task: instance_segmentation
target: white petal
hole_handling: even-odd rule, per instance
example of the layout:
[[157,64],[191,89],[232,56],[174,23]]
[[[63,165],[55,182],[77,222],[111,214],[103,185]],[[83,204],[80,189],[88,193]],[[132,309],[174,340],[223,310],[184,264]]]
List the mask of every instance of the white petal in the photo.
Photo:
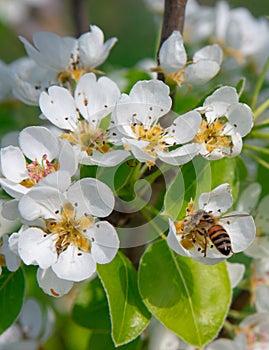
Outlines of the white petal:
[[[237,211],[242,211],[251,212],[257,206],[258,202],[262,189],[260,184],[256,182],[252,183],[248,186],[248,187],[243,190],[238,201],[237,202]],[[267,202],[264,207],[266,209],[266,213],[268,213],[269,201],[269,196],[267,196],[263,199],[267,198]],[[260,210],[258,207],[257,212],[257,214],[255,218],[256,226],[260,226],[258,225],[257,224],[257,218]],[[266,223],[266,227],[268,227],[268,234],[269,232],[269,228],[267,224]],[[263,214],[260,215],[263,216]]]
[[89,235],[93,236],[94,240],[92,244],[91,253],[93,258],[97,263],[101,264],[105,264],[113,260],[119,248],[119,239],[116,231],[112,225],[105,221],[101,221],[96,223],[94,228],[88,231]]
[[269,204],[269,195],[268,195],[263,198],[262,199],[257,209],[257,214],[255,218],[256,228],[257,226],[257,231],[260,232],[264,233],[269,234],[269,227],[268,223],[269,217],[269,210],[268,212]]
[[103,154],[101,153],[93,152],[92,156],[88,156],[85,151],[81,154],[80,163],[80,164],[91,165],[96,165],[104,167],[109,167],[114,166],[119,164],[129,156],[131,154],[127,151],[123,150],[113,150]]
[[218,216],[222,213],[226,212],[232,205],[233,204],[233,200],[230,187],[227,183],[218,186],[210,192],[201,194],[199,198],[198,204],[200,209],[203,209],[208,212],[212,212],[213,215],[217,215]]
[[249,106],[245,104],[240,103],[236,103],[229,106],[227,110],[227,116],[230,124],[234,127],[234,131],[237,132],[243,137],[249,133],[253,125],[253,113]]
[[28,177],[28,173],[26,169],[26,161],[24,156],[20,148],[12,146],[7,146],[9,147],[2,148],[1,151],[1,170],[3,175],[8,179],[16,183],[18,183],[24,179]]
[[64,88],[57,86],[53,86],[48,89],[48,93],[43,91],[40,96],[39,102],[41,111],[45,115],[48,120],[58,127],[62,129],[72,130],[72,131],[76,129],[76,124],[78,119],[78,115],[74,99],[68,90]]
[[178,254],[183,255],[181,256],[186,256],[190,257],[191,255],[189,250],[184,249],[182,245],[180,244],[178,238],[177,240],[177,236],[175,226],[172,220],[169,219],[169,232],[167,238],[167,242],[168,246]]
[[240,263],[231,263],[227,262],[227,267],[232,288],[235,288],[242,279],[245,272],[245,265]]
[[267,312],[268,314],[269,310],[269,297],[268,299],[269,293],[269,287],[266,285],[261,285],[256,289],[255,294],[256,298],[255,302],[255,306],[257,310],[257,312],[261,312],[262,313]]
[[46,294],[56,297],[60,297],[68,293],[71,289],[73,285],[73,282],[61,279],[53,272],[51,268],[44,270],[40,268],[38,268],[37,273],[37,280],[40,287]]
[[78,168],[78,161],[77,156],[74,150],[74,149],[68,141],[63,139],[58,139],[59,147],[59,153],[58,157],[59,165],[59,169],[62,171],[67,171],[71,177],[73,175],[77,172]]
[[57,256],[54,239],[53,235],[48,235],[42,230],[38,228],[29,228],[21,232],[18,244],[18,251],[21,258],[26,265],[34,264],[32,265],[38,265],[42,268],[45,269],[51,266],[57,260]]
[[109,215],[114,207],[114,203],[115,201],[114,196],[111,190],[107,185],[96,179],[92,178],[83,178],[72,185],[68,190],[67,195],[70,201],[76,209],[78,216],[82,215],[86,213],[99,217],[104,217]]
[[52,267],[53,270],[58,277],[67,280],[76,282],[84,280],[92,276],[96,270],[96,264],[92,257],[90,253],[86,253],[71,245],[67,249],[60,254],[56,263]]
[[255,224],[253,218],[249,214],[240,212],[231,212],[226,215],[220,219],[221,225],[225,228],[231,239],[232,245],[232,249],[235,253],[243,251],[248,248],[255,238],[256,230]]
[[94,68],[102,64],[106,59],[111,49],[118,40],[115,38],[110,38],[104,45],[104,35],[101,29],[95,25],[90,25],[90,32],[84,34],[80,36],[78,40],[79,52],[79,56],[84,68],[91,69],[89,68]]
[[96,77],[93,73],[89,73],[82,76],[79,81],[77,87],[75,91],[75,98],[76,104],[84,118],[95,125],[99,125],[100,120],[106,116],[111,113],[116,104],[116,102],[120,95],[120,91],[117,85],[110,79],[106,77],[101,77],[96,82]]
[[[5,235],[1,237],[2,241],[2,245],[0,247],[0,254],[4,256],[5,258],[5,263],[8,270],[12,272],[16,271],[19,267],[21,263],[21,261],[18,256],[17,253],[16,248],[11,249],[9,245],[9,239],[8,235]],[[11,238],[13,236],[12,234]],[[15,249],[15,254],[14,252]]]
[[220,117],[226,114],[227,109],[230,104],[237,103],[239,99],[235,88],[228,86],[223,86],[215,91],[213,94],[206,98],[205,102],[204,103],[204,107],[208,107],[212,110],[208,112],[206,114],[208,121],[212,121],[218,117]]
[[20,132],[19,139],[20,146],[25,156],[33,161],[36,160],[39,162],[41,161],[43,155],[47,155],[47,160],[51,161],[57,158],[59,150],[58,149],[58,141],[56,137],[51,133],[49,129],[39,126],[31,126],[33,127],[28,127],[24,129]]
[[165,162],[169,164],[176,165],[181,165],[186,163],[193,159],[199,152],[200,150],[200,145],[199,145],[195,143],[190,143],[192,144],[186,144],[176,149],[169,152],[159,151],[158,154],[158,158]]
[[223,52],[220,46],[216,44],[212,44],[214,45],[208,45],[204,47],[195,53],[193,57],[193,61],[196,63],[200,60],[206,60],[213,61],[219,64],[220,65],[222,61],[223,56]]
[[[267,234],[266,236],[256,237],[255,239],[249,247],[245,250],[244,249],[244,254],[250,257],[257,259],[268,258],[269,254],[269,238]],[[257,226],[257,232],[259,232],[258,229],[259,229]]]
[[182,37],[179,31],[174,31],[162,45],[159,53],[160,65],[165,72],[170,73],[176,72],[180,70],[185,66],[187,59],[186,51],[185,50]]
[[116,126],[118,127],[122,125],[129,125],[133,122],[138,121],[145,125],[151,125],[153,121],[168,113],[172,105],[172,101],[169,95],[169,87],[159,80],[151,80],[149,81],[140,81],[135,84],[131,90],[129,97],[123,94],[116,105],[115,116]]
[[75,51],[77,43],[76,39],[72,38],[62,38],[56,34],[47,32],[36,32],[33,36],[33,42],[36,48],[33,47],[27,40],[20,36],[20,39],[24,44],[26,50],[29,56],[42,66],[56,70],[61,70],[67,68],[70,60],[70,54]]
[[184,79],[186,83],[195,84],[202,84],[207,82],[211,79],[218,73],[220,69],[220,65],[217,62],[208,60],[199,60],[198,62],[191,64],[186,67],[184,75]]
[[7,201],[0,199],[0,237],[5,234],[8,234],[14,232],[20,225],[19,215],[18,208],[18,201],[16,200],[9,200]]
[[190,111],[176,118],[172,124],[168,131],[173,137],[177,142],[182,144],[191,141],[194,137],[198,131],[202,120],[200,113],[196,111]]
[[19,319],[20,325],[23,327],[21,328],[27,330],[27,336],[29,336],[29,338],[36,338],[40,335],[42,326],[42,312],[40,304],[35,300],[31,298],[30,298],[25,301],[25,302],[20,313]]
[[29,188],[27,188],[19,184],[18,184],[6,179],[0,178],[0,183],[3,189],[12,197],[18,199],[22,197],[23,195],[29,191]]
[[[70,173],[67,173],[69,172],[62,170],[58,170],[60,171],[53,172],[42,179],[39,183],[35,185],[35,189],[36,188],[44,186],[49,186],[60,192],[65,192],[70,185],[71,184],[71,180]],[[72,167],[72,157],[71,160],[71,164],[70,164]]]
[[29,221],[32,221],[36,219],[41,217],[46,219],[51,218],[55,218],[61,211],[63,204],[66,200],[62,193],[61,194],[58,190],[48,186],[44,186],[40,187],[36,187],[23,196],[19,203],[19,210],[22,217]]

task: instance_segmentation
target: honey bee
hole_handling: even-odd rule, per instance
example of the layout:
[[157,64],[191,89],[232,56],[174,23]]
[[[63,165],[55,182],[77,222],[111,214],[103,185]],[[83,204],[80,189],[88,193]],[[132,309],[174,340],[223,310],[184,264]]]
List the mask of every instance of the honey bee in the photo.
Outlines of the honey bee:
[[[211,212],[207,212],[203,209],[195,210],[194,207],[194,203],[191,201],[188,206],[186,215],[184,219],[175,223],[177,233],[181,235],[181,240],[180,242],[183,247],[188,250],[193,248],[196,245],[198,245],[198,250],[206,257],[207,248],[209,247],[213,248],[214,246],[222,255],[227,256],[231,253],[233,253],[231,242],[231,239],[227,231],[219,222],[219,218],[214,216]],[[231,217],[240,216],[248,216],[248,214],[244,214],[240,215],[231,215],[223,216],[222,219]]]

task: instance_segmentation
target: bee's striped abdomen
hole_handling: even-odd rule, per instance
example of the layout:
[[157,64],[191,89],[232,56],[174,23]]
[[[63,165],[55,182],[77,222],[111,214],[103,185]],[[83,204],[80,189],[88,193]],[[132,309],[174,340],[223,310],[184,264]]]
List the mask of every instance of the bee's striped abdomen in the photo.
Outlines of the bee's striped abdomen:
[[213,225],[208,229],[208,233],[209,237],[216,248],[219,252],[226,256],[230,254],[232,250],[231,244],[231,240],[226,230],[220,225]]

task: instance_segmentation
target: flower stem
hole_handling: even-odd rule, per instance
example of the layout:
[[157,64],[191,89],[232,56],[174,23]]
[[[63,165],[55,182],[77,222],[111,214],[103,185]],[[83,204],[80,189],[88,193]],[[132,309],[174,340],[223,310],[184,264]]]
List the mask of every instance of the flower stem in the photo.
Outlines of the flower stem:
[[260,75],[254,90],[253,97],[251,105],[252,110],[254,110],[257,102],[258,96],[262,86],[267,72],[269,68],[269,57],[266,62]]
[[246,144],[245,142],[244,147],[250,150],[252,150],[256,152],[259,152],[260,153],[269,155],[269,149],[263,147],[255,146],[257,145]]
[[[258,120],[256,119],[268,108],[269,108],[269,99],[267,100],[257,108],[254,112],[254,120]],[[263,125],[265,121],[263,123],[256,125],[256,129],[257,128],[261,125]],[[268,122],[268,118],[266,121]],[[266,126],[268,126],[267,124]]]

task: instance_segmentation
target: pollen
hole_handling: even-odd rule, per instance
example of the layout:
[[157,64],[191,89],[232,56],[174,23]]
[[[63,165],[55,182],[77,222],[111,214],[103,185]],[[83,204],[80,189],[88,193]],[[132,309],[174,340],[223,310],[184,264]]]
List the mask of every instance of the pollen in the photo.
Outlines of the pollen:
[[58,170],[59,168],[59,164],[57,160],[51,162],[47,159],[47,155],[45,153],[42,157],[41,161],[39,162],[35,160],[27,165],[26,169],[28,173],[28,178],[25,179],[20,182],[20,186],[21,185],[27,188],[30,188],[34,186],[44,178],[48,175]]
[[216,149],[219,149],[232,147],[232,144],[231,137],[224,134],[224,128],[225,124],[221,121],[216,121],[208,123],[207,121],[203,120],[200,126],[200,128],[193,141],[200,144],[204,144],[208,152],[210,153]]
[[86,152],[88,156],[92,155],[95,150],[101,153],[107,153],[113,145],[109,141],[109,131],[90,125],[86,120],[82,120],[78,122],[77,130],[75,132],[71,132],[67,134],[64,134],[60,137],[67,139],[71,144],[80,146],[81,150]]
[[[142,149],[151,156],[156,157],[157,153],[155,152],[158,150],[167,150],[167,144],[165,140],[168,135],[167,136],[167,131],[158,124],[156,124],[152,126],[147,127],[141,123],[134,123],[130,126],[133,132],[136,136],[137,140],[140,140],[147,141],[149,144],[145,147]],[[149,167],[153,166],[154,162],[152,161],[148,161],[150,162],[147,162]]]
[[59,254],[67,249],[71,245],[78,247],[82,251],[86,252],[90,252],[91,248],[91,244],[89,240],[85,235],[85,232],[92,226],[94,222],[94,218],[92,216],[84,215],[78,218],[77,218],[76,214],[76,210],[70,202],[66,202],[63,206],[61,213],[57,219],[49,219],[45,220],[46,228],[48,234],[54,234],[56,238],[56,244],[55,244],[58,255]]

